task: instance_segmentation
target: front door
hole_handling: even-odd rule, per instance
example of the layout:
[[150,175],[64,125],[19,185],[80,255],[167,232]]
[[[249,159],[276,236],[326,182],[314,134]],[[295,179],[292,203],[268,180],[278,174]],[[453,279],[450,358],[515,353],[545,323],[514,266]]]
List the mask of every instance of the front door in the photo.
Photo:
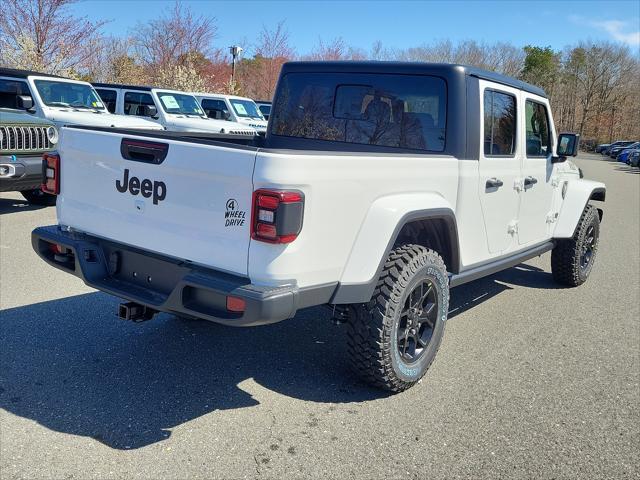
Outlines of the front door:
[[520,245],[540,243],[549,238],[552,203],[554,191],[552,175],[553,167],[551,160],[553,153],[552,147],[555,136],[551,126],[550,114],[546,100],[534,97],[528,94],[523,94],[524,106],[524,123],[526,150],[523,162],[523,190],[520,204],[518,237]]
[[490,256],[496,256],[514,249],[517,245],[518,214],[520,197],[519,193],[521,178],[521,148],[519,148],[518,119],[519,92],[515,89],[485,81],[480,81],[482,120],[481,133],[483,141],[480,154],[479,179],[479,193]]

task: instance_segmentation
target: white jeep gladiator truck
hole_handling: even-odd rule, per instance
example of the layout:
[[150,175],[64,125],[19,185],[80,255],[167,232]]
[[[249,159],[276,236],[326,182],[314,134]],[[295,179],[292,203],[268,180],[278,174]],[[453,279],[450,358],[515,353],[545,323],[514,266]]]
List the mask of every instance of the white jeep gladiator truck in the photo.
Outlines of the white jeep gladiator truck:
[[205,132],[244,136],[249,138],[257,135],[257,130],[245,124],[219,119],[208,118],[198,101],[194,96],[188,93],[174,90],[160,88],[101,83],[93,83],[94,87],[109,110],[119,115],[135,118],[142,117],[153,122],[167,130],[177,132]]
[[596,258],[602,211],[590,203],[605,200],[605,185],[584,179],[569,157],[577,155],[578,136],[556,133],[545,92],[530,84],[471,67],[443,64],[376,62],[292,62],[283,67],[266,136],[250,142],[184,138],[177,134],[75,127],[63,128],[57,156],[49,157],[46,190],[58,194],[58,224],[33,230],[33,248],[48,263],[83,279],[88,285],[127,300],[118,308],[122,319],[147,320],[159,311],[244,327],[289,319],[301,308],[328,304],[347,325],[353,368],[369,383],[396,392],[414,385],[426,372],[440,346],[448,314],[450,289],[551,251],[552,277],[562,285],[578,286],[588,278]]

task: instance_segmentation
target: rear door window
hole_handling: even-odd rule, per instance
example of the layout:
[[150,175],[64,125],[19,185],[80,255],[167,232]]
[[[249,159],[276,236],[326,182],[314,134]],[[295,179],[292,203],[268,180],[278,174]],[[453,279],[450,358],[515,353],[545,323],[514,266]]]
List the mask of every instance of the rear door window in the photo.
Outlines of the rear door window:
[[516,144],[516,99],[513,95],[489,89],[486,89],[484,93],[484,152],[485,156],[501,156],[510,157],[515,154]]
[[278,103],[274,109],[272,134],[283,136],[426,151],[443,152],[445,145],[446,111],[447,94],[445,81],[440,77],[420,75],[410,75],[289,73],[283,79],[277,95]]
[[141,116],[145,116],[145,111],[144,106],[155,106],[152,98],[150,94],[142,92],[126,92],[124,99],[124,113],[127,115]]
[[228,118],[228,109],[225,101],[218,99],[202,99],[201,105],[206,114],[209,118],[220,119],[224,119]]

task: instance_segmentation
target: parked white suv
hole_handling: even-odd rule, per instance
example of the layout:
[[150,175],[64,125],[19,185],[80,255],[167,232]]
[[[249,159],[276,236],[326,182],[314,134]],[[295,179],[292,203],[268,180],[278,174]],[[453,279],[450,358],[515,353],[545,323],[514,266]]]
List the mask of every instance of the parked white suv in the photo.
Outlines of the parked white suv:
[[203,93],[193,93],[200,103],[207,116],[211,118],[225,120],[244,124],[256,129],[258,132],[265,133],[267,128],[267,123],[257,105],[252,99],[244,97],[230,95]]
[[174,90],[158,88],[98,83],[93,83],[94,87],[109,110],[116,114],[134,117],[143,117],[155,122],[170,131],[179,132],[203,132],[229,134],[234,134],[252,137],[257,134],[256,130],[250,126],[239,123],[207,118],[204,111],[194,96],[188,93]]
[[114,115],[107,110],[97,93],[89,83],[56,76],[21,70],[0,68],[0,107],[25,111],[33,116],[53,121],[58,128],[67,125],[77,125],[157,130],[162,129],[157,124],[141,118],[127,118]]
[[556,133],[547,97],[541,89],[511,78],[461,65],[383,62],[292,62],[283,66],[266,137],[252,145],[184,138],[166,132],[142,134],[104,132],[96,129],[62,128],[58,159],[49,163],[52,192],[61,195],[57,205],[58,225],[34,229],[32,246],[46,262],[83,279],[88,285],[128,300],[119,306],[122,319],[144,320],[161,311],[237,326],[271,323],[290,318],[300,309],[327,303],[348,326],[348,342],[353,368],[370,383],[396,392],[410,387],[424,375],[439,349],[448,314],[450,289],[551,251],[551,270],[556,283],[574,287],[588,280],[597,254],[602,211],[589,202],[605,200],[605,184],[584,179],[569,158],[578,152],[578,135]]

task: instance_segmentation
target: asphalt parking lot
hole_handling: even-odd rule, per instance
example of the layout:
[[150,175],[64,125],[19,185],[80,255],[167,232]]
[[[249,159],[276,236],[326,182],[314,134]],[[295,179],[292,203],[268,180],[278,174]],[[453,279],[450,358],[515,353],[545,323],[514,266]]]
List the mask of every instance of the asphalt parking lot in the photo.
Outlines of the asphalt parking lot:
[[45,265],[30,248],[30,232],[35,226],[55,223],[55,208],[32,208],[17,194],[0,194],[0,476],[4,478],[411,478],[638,478],[640,474],[640,177],[639,170],[586,153],[576,161],[588,177],[606,182],[608,189],[598,257],[590,281],[576,289],[559,289],[550,278],[550,254],[453,291],[450,320],[440,352],[422,383],[402,394],[390,396],[360,384],[347,370],[343,327],[333,326],[325,309],[311,309],[284,323],[250,329],[235,329],[163,315],[140,325],[116,319],[117,299],[85,287],[80,280]]

